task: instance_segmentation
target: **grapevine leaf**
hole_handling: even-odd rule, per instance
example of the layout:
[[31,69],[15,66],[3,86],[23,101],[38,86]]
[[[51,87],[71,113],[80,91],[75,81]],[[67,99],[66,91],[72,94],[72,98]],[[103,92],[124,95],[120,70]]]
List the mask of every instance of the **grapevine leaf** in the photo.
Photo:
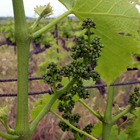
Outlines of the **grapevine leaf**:
[[97,122],[94,126],[94,128],[92,130],[92,135],[96,137],[99,137],[101,135],[102,131],[102,122]]
[[6,106],[2,108],[0,106],[0,121],[6,123],[8,119],[8,106]]
[[[30,117],[31,117],[30,121],[32,121],[41,111],[51,98],[52,96],[53,95],[45,94],[42,96],[45,98],[41,98],[36,101],[37,102],[32,103],[32,105],[34,105],[38,106],[34,108],[31,112]],[[58,105],[60,101],[58,100],[57,99],[53,105],[52,105],[51,109],[57,109]]]
[[57,0],[60,2],[69,10],[73,8],[75,4],[75,1],[73,0]]
[[96,81],[91,80],[93,79],[91,78],[88,80],[84,80],[83,83],[84,86],[91,86],[96,83],[94,82]]
[[36,12],[42,19],[42,17],[46,18],[44,17],[49,16],[53,14],[53,11],[51,5],[50,7],[50,3],[46,4],[48,5],[40,6],[38,7],[37,5],[35,9],[34,7],[35,14]]
[[120,112],[120,109],[118,105],[116,103],[115,106],[116,110]]
[[33,120],[35,117],[36,119],[36,117],[43,108],[45,106],[41,105],[39,105],[32,110],[31,111],[30,117],[31,117],[29,121],[29,122]]
[[[129,133],[129,140],[131,140],[136,139],[134,140],[139,139],[140,133],[140,126],[139,128],[140,119],[138,118],[133,121],[132,125],[126,127],[125,133],[126,132],[128,135]],[[138,107],[137,107],[134,112],[135,114],[139,116],[140,114],[140,108]],[[131,116],[134,117],[134,115]],[[130,119],[132,119],[131,117]]]
[[132,66],[134,61],[132,57],[132,53],[140,52],[139,42],[135,40],[135,36],[123,36],[118,33],[123,33],[127,34],[128,33],[136,36],[138,35],[137,31],[139,28],[139,21],[140,15],[134,4],[130,4],[128,0],[93,0],[95,1],[89,0],[77,0],[77,2],[72,10],[73,10],[73,12],[78,18],[82,20],[86,18],[87,17],[92,17],[95,21],[97,24],[97,28],[95,31],[96,34],[100,36],[105,47],[102,52],[98,62],[98,67],[97,65],[96,70],[100,73],[102,78],[105,80],[108,85],[117,77],[120,76],[121,72],[127,70],[126,67],[128,66]]
[[117,125],[114,125],[111,130],[110,135],[110,140],[129,140],[127,139],[132,140],[134,139],[129,139],[128,135],[125,133],[125,130],[120,132],[119,136],[118,133],[118,129]]
[[118,135],[117,129],[117,125],[114,125],[111,129],[110,136],[110,140],[115,140],[115,139]]
[[140,62],[134,62],[133,64],[133,68],[134,67],[140,70]]
[[[108,34],[108,39],[106,38],[107,39],[102,41],[105,43],[103,44],[106,44],[104,49],[101,55],[103,55],[99,58],[98,65],[96,68],[96,69],[101,75],[103,79],[105,79],[107,84],[109,85],[116,77],[120,76],[121,72],[123,71],[127,71],[127,68],[128,66],[133,67],[134,59],[133,61],[132,53],[140,52],[139,43],[140,42],[135,41],[133,37],[122,36],[122,37],[116,34],[113,35],[110,31],[110,34]],[[111,40],[109,40],[109,36],[111,36],[112,34]],[[105,37],[102,36],[103,39],[105,39]],[[110,42],[107,42],[108,41]]]
[[90,16],[91,17],[94,19],[97,24],[98,31],[99,30],[104,32],[105,30],[106,32],[110,30],[118,33],[121,32],[129,33],[133,33],[137,34],[137,30],[139,29],[139,21],[140,15],[137,8],[135,8],[135,5],[128,2],[128,0],[110,0],[112,1],[106,0],[93,0],[95,1],[89,0],[77,0],[77,2],[74,7],[73,10],[73,12],[78,18],[83,19]]

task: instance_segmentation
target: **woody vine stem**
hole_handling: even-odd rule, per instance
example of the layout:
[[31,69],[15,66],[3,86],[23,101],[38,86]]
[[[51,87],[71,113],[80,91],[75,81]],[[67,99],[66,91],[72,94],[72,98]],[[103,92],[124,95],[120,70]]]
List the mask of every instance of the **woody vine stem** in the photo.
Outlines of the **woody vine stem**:
[[[35,121],[33,123],[29,128],[28,117],[28,75],[29,57],[29,51],[31,40],[35,38],[57,23],[60,20],[71,13],[71,11],[68,11],[64,13],[64,14],[57,18],[52,22],[37,32],[32,34],[27,24],[26,19],[23,2],[23,0],[12,0],[13,4],[14,13],[15,27],[15,35],[17,47],[18,67],[17,65],[18,71],[18,82],[17,80],[18,86],[17,107],[17,114],[15,130],[15,134],[18,135],[27,136],[18,138],[21,140],[27,140],[31,138],[31,134],[34,132],[32,130],[36,129],[32,127]],[[35,127],[40,122],[38,121],[37,121]],[[42,115],[41,119],[43,117]]]

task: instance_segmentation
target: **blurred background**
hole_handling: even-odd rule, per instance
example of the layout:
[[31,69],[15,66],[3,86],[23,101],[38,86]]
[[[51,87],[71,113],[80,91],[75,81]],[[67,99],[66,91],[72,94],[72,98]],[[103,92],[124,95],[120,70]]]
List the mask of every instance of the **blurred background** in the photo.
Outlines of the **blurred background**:
[[[85,33],[80,30],[82,22],[77,19],[74,15],[69,15],[68,17],[62,20],[57,24],[39,37],[32,41],[30,48],[30,52],[29,73],[29,77],[37,77],[41,75],[46,72],[46,67],[49,62],[54,62],[61,66],[66,65],[72,61],[71,55],[71,48],[75,43],[75,37]],[[12,0],[7,0],[5,1],[1,1],[0,8],[0,79],[17,78],[17,58],[16,45],[14,35],[14,26],[12,4]],[[32,137],[32,140],[60,140],[64,138],[73,137],[70,132],[62,132],[58,125],[59,119],[52,114],[48,113],[37,126]],[[40,24],[36,27],[36,31],[48,24],[58,16],[65,12],[66,8],[57,0],[33,0],[35,1],[24,0],[26,17],[30,27],[38,16],[34,12],[34,8],[37,5],[46,5],[50,2],[51,6],[53,6],[54,14],[46,18],[41,20]],[[104,111],[107,97],[107,93],[108,89],[104,87],[100,88],[90,89],[90,99],[85,101],[92,109]],[[114,105],[117,104],[121,107],[128,105],[128,98],[130,93],[133,92],[134,87],[139,86],[139,83],[134,85],[130,85],[115,87]],[[15,125],[16,113],[16,97],[0,97],[0,107],[5,107],[3,106],[8,105],[9,111],[9,124],[12,129]],[[81,116],[81,118],[79,123],[82,128],[89,123],[95,124],[98,120],[87,110],[81,104],[77,103],[72,113],[78,112]],[[136,70],[134,71],[123,72],[115,81],[117,83],[140,80],[140,72]],[[0,94],[17,93],[17,82],[0,82]],[[29,92],[43,91],[49,89],[48,85],[41,80],[35,80],[33,81],[29,81]],[[38,98],[42,98],[42,95],[33,95],[29,97],[29,112],[36,106],[30,103],[36,102]],[[106,84],[102,79],[98,81],[97,80],[96,84]],[[139,54],[133,57],[138,61],[140,60]],[[2,125],[0,123],[0,131],[6,131]],[[124,116],[118,123],[122,123],[126,119]],[[114,113],[117,111],[113,108]],[[55,111],[61,115],[57,110]],[[0,138],[0,140],[5,140],[1,138]],[[86,140],[90,140],[88,137]]]

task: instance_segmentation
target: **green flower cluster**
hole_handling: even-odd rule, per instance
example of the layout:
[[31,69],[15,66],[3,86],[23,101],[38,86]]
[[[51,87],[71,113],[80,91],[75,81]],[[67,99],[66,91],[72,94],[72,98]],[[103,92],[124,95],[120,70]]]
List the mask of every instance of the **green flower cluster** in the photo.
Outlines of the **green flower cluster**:
[[101,51],[103,50],[104,46],[102,43],[101,37],[95,36],[91,39],[90,40],[90,36],[94,34],[94,32],[89,30],[91,29],[89,28],[96,28],[96,24],[93,19],[92,21],[90,18],[88,18],[84,20],[82,25],[82,29],[88,28],[87,29],[86,33],[84,34],[88,36],[88,39],[83,36],[80,36],[76,38],[76,46],[73,46],[72,49],[72,53],[73,51],[72,55],[71,55],[74,60],[76,60],[80,58],[84,58],[83,59],[86,64],[92,64],[94,68],[95,66],[96,68],[98,59],[101,55]]
[[[46,74],[43,75],[43,78],[44,82],[45,82],[50,85],[53,86],[54,83],[57,82],[61,82],[62,80],[62,76],[67,77],[71,77],[75,79],[79,79],[81,78],[87,80],[89,80],[91,76],[94,82],[95,81],[96,81],[100,79],[100,75],[96,72],[95,73],[91,73],[91,69],[92,70],[90,66],[88,65],[82,64],[84,63],[80,61],[76,61],[76,60],[72,62],[69,65],[65,66],[64,66],[60,69],[58,69],[57,65],[54,63],[53,62],[48,64],[47,69],[49,69]],[[78,87],[79,89],[79,86]],[[81,86],[80,87],[81,89]]]
[[89,134],[91,134],[92,130],[94,127],[94,125],[93,124],[89,124],[82,130],[88,133]]
[[57,65],[53,62],[51,63],[49,63],[47,67],[47,69],[49,69],[46,74],[44,74],[42,78],[43,78],[44,82],[45,82],[50,85],[53,86],[54,83],[55,85],[55,82],[61,82],[62,80],[62,76],[60,75],[60,71],[57,67]]
[[[70,78],[76,79],[76,83],[66,92],[58,98],[60,101],[58,108],[59,112],[63,112],[62,117],[67,120],[68,120],[70,124],[71,124],[80,130],[80,125],[79,127],[78,123],[80,119],[80,115],[78,113],[74,114],[72,114],[72,109],[74,108],[75,102],[72,98],[76,95],[81,99],[85,99],[89,98],[89,94],[83,84],[83,80],[88,80],[92,78],[94,82],[100,79],[100,75],[96,72],[95,73],[91,73],[92,68],[90,66],[91,63],[95,68],[97,66],[97,62],[99,57],[101,56],[101,52],[104,46],[102,45],[102,41],[100,37],[96,36],[94,36],[94,38],[90,40],[91,35],[95,34],[94,33],[93,31],[90,31],[90,28],[95,28],[96,30],[96,24],[93,19],[88,18],[83,21],[82,28],[87,30],[85,34],[87,35],[88,39],[84,38],[84,36],[77,37],[76,40],[76,46],[72,47],[72,55],[71,55],[74,60],[69,64],[59,69],[55,63],[51,63],[47,66],[48,72],[44,75],[43,76],[43,80],[48,84],[52,86],[56,86],[56,89],[62,88],[63,86],[62,84],[61,86],[62,76]],[[62,121],[60,121],[58,125],[64,131],[71,131],[74,135],[75,139],[77,139],[77,135],[83,139],[86,137],[68,126],[67,124]],[[92,132],[93,124],[89,124],[82,130],[90,134]]]
[[73,46],[72,48],[72,52],[73,52],[71,56],[72,56],[72,58],[76,60],[80,58],[84,58],[87,64],[92,64],[94,68],[95,67],[97,66],[97,64],[98,59],[101,55],[101,51],[102,51],[104,46],[102,45],[102,41],[100,37],[96,36],[91,40],[90,45],[91,46],[88,46],[88,42],[85,38],[84,40],[84,36],[80,36],[79,38],[78,36],[76,41],[78,45],[77,46]]
[[[72,115],[72,109],[74,108],[75,102],[73,99],[73,96],[77,94],[80,97],[78,98],[82,98],[84,99],[89,98],[89,94],[85,87],[83,85],[83,81],[80,79],[78,79],[75,85],[76,86],[72,86],[69,91],[64,94],[58,98],[60,99],[58,100],[63,101],[59,103],[58,108],[59,112],[63,112],[62,117],[67,120],[69,120],[69,122],[77,128],[80,129],[80,126],[76,123],[78,123],[80,119],[80,115],[77,113]],[[78,133],[79,137],[84,137],[86,136],[82,135],[73,129],[68,126],[67,124],[62,121],[60,121],[58,125],[59,125],[59,126],[62,130],[63,131],[71,131],[74,135]],[[92,130],[93,127],[90,127],[94,125],[93,124],[88,124],[90,125],[84,126],[86,127],[82,130],[90,134]],[[61,86],[59,85],[58,85],[59,87]]]
[[92,28],[96,28],[94,29],[98,28],[96,26],[96,22],[92,19],[89,17],[85,19],[84,18],[82,25],[82,29],[88,28],[86,29]]
[[128,101],[132,106],[137,107],[139,98],[140,96],[139,88],[137,87],[134,89],[134,93],[131,94],[129,98],[129,101]]

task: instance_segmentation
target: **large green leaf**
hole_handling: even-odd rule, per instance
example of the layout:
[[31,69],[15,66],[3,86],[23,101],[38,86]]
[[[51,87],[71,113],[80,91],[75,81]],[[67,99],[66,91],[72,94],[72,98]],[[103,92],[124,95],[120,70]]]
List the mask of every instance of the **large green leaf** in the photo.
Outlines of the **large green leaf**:
[[137,30],[139,27],[139,21],[140,15],[138,11],[138,9],[136,9],[134,4],[131,4],[127,1],[129,0],[110,0],[112,1],[106,0],[77,0],[77,4],[76,2],[74,9],[73,7],[73,12],[78,18],[82,19],[87,17],[91,17],[96,21],[98,29],[99,30],[103,32],[105,31],[105,32],[110,30],[111,31],[120,32],[133,33],[137,34]]
[[97,28],[95,31],[96,34],[102,37],[103,45],[104,43],[105,47],[103,50],[102,55],[99,59],[97,68],[96,69],[101,75],[108,85],[117,77],[120,76],[120,75],[122,71],[126,71],[126,67],[128,66],[132,66],[133,62],[132,53],[139,53],[140,51],[139,42],[136,41],[134,36],[123,36],[118,34],[122,32],[127,33],[129,33],[133,35],[138,35],[137,31],[139,28],[139,21],[140,15],[134,4],[130,4],[127,0],[110,0],[112,1],[106,0],[78,0],[73,9],[73,12],[78,18],[82,20],[87,17],[92,17],[95,21],[97,24]]
[[103,40],[104,45],[105,43],[105,48],[104,48],[100,58],[99,57],[98,65],[95,69],[100,73],[102,78],[105,79],[106,83],[109,85],[112,81],[116,79],[116,77],[120,76],[121,72],[123,71],[127,71],[126,67],[130,66],[131,68],[133,65],[134,61],[132,56],[132,52],[133,53],[139,52],[140,54],[139,42],[136,42],[133,37],[129,37],[125,36],[125,37],[117,35],[116,33],[116,35],[110,32],[111,33],[107,35],[109,36],[105,36],[101,35],[101,36]]

